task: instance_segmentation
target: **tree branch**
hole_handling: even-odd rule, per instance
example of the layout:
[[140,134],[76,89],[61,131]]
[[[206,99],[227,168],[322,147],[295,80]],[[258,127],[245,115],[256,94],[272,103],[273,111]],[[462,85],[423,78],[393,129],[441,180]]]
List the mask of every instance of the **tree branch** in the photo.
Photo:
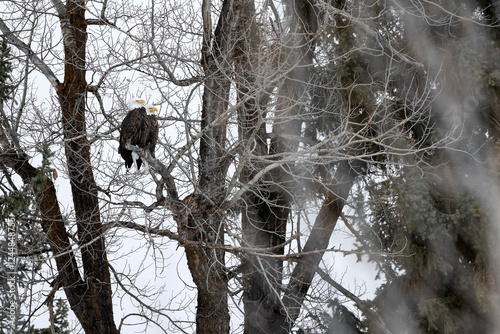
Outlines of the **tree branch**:
[[318,6],[323,9],[325,13],[329,11],[335,15],[339,15],[349,20],[354,23],[366,33],[374,38],[379,44],[384,51],[388,52],[392,55],[394,55],[402,61],[419,69],[423,70],[426,67],[422,63],[412,60],[405,54],[397,50],[376,30],[361,20],[354,17],[344,10],[339,9],[328,3],[322,0],[315,0]]
[[393,334],[387,327],[382,317],[368,306],[366,302],[362,300],[354,294],[332,279],[328,274],[318,267],[317,272],[321,278],[331,285],[345,296],[353,301],[363,313],[370,322],[376,326],[381,333],[388,334]]
[[65,17],[67,14],[66,7],[62,1],[60,0],[52,0],[54,7],[58,13],[59,17]]
[[179,237],[177,234],[170,231],[166,229],[161,229],[157,227],[153,228],[152,228],[129,221],[114,221],[110,223],[108,228],[115,226],[119,226],[128,228],[132,229],[149,234],[168,237],[170,239],[179,241]]
[[34,65],[39,69],[42,74],[44,74],[51,84],[58,91],[60,87],[60,82],[57,78],[53,71],[32,51],[30,47],[20,40],[7,26],[4,21],[0,17],[0,29],[6,38],[9,43],[13,45],[28,56]]
[[301,257],[293,271],[288,285],[282,299],[284,307],[283,311],[288,315],[280,319],[283,323],[277,324],[276,333],[284,333],[283,329],[292,327],[299,315],[302,305],[310,286],[319,266],[323,252],[316,252],[327,249],[329,242],[331,236],[342,211],[346,200],[357,176],[361,166],[352,166],[352,162],[345,160],[339,166],[335,176],[331,182],[336,182],[327,187],[325,184],[325,198],[322,207],[317,216],[312,230],[302,252],[308,254]]
[[150,152],[146,150],[141,150],[137,147],[127,143],[125,147],[127,149],[135,152],[159,173],[165,186],[171,202],[174,207],[173,210],[177,212],[177,211],[181,209],[181,203],[179,199],[176,185],[174,179],[166,166],[152,156]]

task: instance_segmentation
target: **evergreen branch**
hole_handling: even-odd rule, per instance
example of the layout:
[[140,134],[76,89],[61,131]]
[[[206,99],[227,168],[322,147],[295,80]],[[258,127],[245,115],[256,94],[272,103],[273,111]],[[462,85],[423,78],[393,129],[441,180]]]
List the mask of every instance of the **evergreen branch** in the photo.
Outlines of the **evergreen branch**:
[[395,49],[390,43],[391,42],[387,40],[375,29],[361,20],[354,17],[349,13],[342,9],[337,8],[330,4],[322,0],[315,0],[319,8],[323,8],[327,12],[329,11],[335,15],[339,15],[356,24],[360,28],[367,34],[375,39],[382,49],[390,54],[395,56],[404,62],[421,70],[425,68],[424,64],[413,60],[409,58],[406,54]]

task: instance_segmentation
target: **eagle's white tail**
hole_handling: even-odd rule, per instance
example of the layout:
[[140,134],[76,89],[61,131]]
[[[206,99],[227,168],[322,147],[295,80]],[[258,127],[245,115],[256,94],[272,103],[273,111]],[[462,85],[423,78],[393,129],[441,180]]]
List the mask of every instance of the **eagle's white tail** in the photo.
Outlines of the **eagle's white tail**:
[[133,163],[136,167],[138,171],[137,165],[138,167],[137,163],[137,160],[140,158],[138,154],[134,151],[131,152],[131,153],[133,161]]

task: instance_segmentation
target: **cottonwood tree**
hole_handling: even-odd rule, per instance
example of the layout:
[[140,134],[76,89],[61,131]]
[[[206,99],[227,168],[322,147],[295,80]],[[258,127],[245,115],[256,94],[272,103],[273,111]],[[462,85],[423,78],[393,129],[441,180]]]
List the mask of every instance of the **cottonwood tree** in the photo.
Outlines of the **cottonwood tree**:
[[[97,189],[90,158],[90,145],[86,131],[86,97],[88,90],[86,79],[87,25],[84,1],[70,1],[65,4],[54,0],[52,9],[59,19],[63,48],[62,77],[43,60],[43,55],[34,52],[30,47],[32,35],[36,28],[37,21],[32,22],[33,26],[28,28],[28,37],[17,34],[5,23],[6,17],[0,24],[0,29],[8,41],[26,55],[26,68],[28,72],[32,63],[44,75],[53,88],[58,98],[61,128],[58,132],[64,141],[64,147],[75,214],[74,219],[77,231],[78,247],[81,257],[79,265],[73,251],[69,233],[65,226],[55,187],[52,180],[46,175],[43,185],[33,191],[40,213],[40,223],[46,235],[59,272],[51,284],[55,289],[63,288],[71,307],[85,332],[118,333],[113,317],[112,291],[97,193]],[[2,135],[2,162],[22,178],[24,184],[30,184],[37,175],[39,170],[30,162],[26,150],[20,146],[19,134],[11,117],[10,121],[4,120]],[[29,17],[29,11],[37,11],[47,4],[21,4],[7,3]],[[24,108],[16,108],[19,118],[23,117]],[[80,265],[84,268],[80,274]],[[50,13],[41,12],[43,16]]]
[[[485,56],[470,50],[494,50],[497,44],[494,6],[478,1],[467,10],[451,2],[442,5],[389,2],[315,1],[254,2],[247,0],[202,1],[198,7],[188,2],[135,4],[106,1],[55,1],[3,4],[0,30],[17,54],[14,99],[6,108],[0,134],[0,159],[5,177],[18,177],[29,187],[36,176],[44,181],[33,189],[38,220],[46,236],[54,269],[51,294],[61,288],[85,333],[117,333],[135,316],[168,332],[227,333],[237,331],[248,333],[332,332],[340,329],[353,332],[442,332],[455,311],[471,320],[453,330],[477,329],[481,320],[488,320],[481,330],[493,328],[493,313],[484,309],[493,302],[495,274],[489,264],[485,234],[491,228],[496,207],[484,201],[488,196],[470,190],[474,183],[460,181],[476,174],[491,195],[498,187],[483,171],[498,163],[491,157],[497,137],[494,51]],[[133,147],[149,164],[149,173],[126,171],[116,152],[119,125],[126,112],[126,95],[148,94],[163,106],[161,137],[154,157]],[[125,255],[107,259],[130,240],[139,241],[138,249],[153,257],[154,275],[161,275],[168,261],[169,240],[180,246],[175,252],[183,252],[196,290],[195,315],[180,319],[162,285],[140,284],[141,265],[119,267]],[[372,305],[333,280],[336,268],[321,261],[339,249],[328,245],[340,218],[360,245],[351,252],[370,255],[387,281]],[[71,199],[68,211],[60,202],[65,193],[54,186],[54,174],[41,170],[31,155],[44,145],[62,149],[53,160],[53,167],[69,184]],[[116,323],[113,305],[123,294],[137,303]],[[439,283],[443,277],[450,281],[472,276],[478,288],[471,294],[461,293],[469,285]],[[362,313],[357,316],[338,304],[333,288],[354,302]],[[52,87],[43,101],[34,94],[41,75]],[[470,231],[459,220],[474,224],[475,218],[482,222],[474,240],[463,237]],[[455,258],[450,265],[415,256],[416,250],[433,258]],[[395,320],[390,314],[400,295],[405,307]],[[452,185],[461,192],[451,199],[445,188]],[[130,92],[132,82],[141,84],[139,92]],[[435,246],[445,240],[448,247],[442,250]],[[418,208],[404,209],[418,200]],[[463,89],[457,82],[472,83]],[[230,329],[231,322],[243,326]]]

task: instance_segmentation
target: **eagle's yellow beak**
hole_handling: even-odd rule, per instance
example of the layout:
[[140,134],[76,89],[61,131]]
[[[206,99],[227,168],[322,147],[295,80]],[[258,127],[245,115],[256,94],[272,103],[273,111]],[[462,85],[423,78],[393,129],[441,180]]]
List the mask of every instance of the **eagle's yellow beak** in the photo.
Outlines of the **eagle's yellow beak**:
[[157,111],[159,110],[155,107],[150,107],[149,110],[152,111]]
[[139,103],[141,104],[145,104],[147,102],[143,99],[139,99],[135,101]]

